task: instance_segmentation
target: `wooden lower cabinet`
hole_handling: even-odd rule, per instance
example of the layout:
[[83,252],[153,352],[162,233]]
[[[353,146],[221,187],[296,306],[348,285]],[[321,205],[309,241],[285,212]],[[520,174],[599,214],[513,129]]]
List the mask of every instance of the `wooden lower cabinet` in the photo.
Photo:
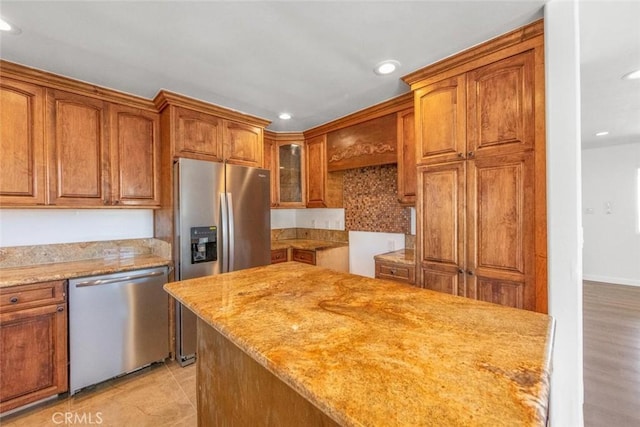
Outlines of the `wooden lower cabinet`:
[[26,285],[0,289],[0,304],[2,311],[0,319],[0,413],[64,392],[68,391],[67,318],[66,281],[56,281],[30,285]]
[[295,247],[292,251],[292,260],[295,261],[313,265],[316,265],[316,252],[311,250],[295,249]]
[[409,284],[415,284],[415,267],[404,264],[385,261],[375,260],[375,277],[377,278],[386,279]]
[[[349,263],[348,246],[339,246],[337,247],[333,247],[313,250],[292,248],[291,251],[291,260],[299,262],[326,268],[333,270],[345,272],[349,272]],[[273,258],[273,250],[272,252],[272,260]]]
[[288,249],[284,248],[286,249],[275,249],[271,250],[271,264],[281,263],[284,262],[288,261]]
[[519,153],[484,157],[473,160],[419,167],[420,216],[418,243],[420,250],[420,286],[433,290],[529,310],[536,310],[535,256],[534,173],[534,158],[532,152]]

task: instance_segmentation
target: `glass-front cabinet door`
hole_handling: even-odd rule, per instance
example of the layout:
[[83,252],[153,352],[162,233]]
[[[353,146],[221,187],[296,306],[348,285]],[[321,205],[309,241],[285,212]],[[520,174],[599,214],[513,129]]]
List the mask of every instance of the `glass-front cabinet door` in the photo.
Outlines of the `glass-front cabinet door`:
[[305,207],[305,202],[304,197],[305,193],[304,184],[304,167],[305,163],[304,158],[304,143],[302,139],[299,141],[278,141],[278,148],[278,205],[280,207]]

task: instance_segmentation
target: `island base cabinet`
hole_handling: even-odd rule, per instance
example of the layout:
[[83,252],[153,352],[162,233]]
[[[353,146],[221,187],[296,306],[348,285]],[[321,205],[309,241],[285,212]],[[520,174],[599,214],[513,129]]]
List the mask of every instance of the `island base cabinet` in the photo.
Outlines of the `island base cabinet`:
[[197,331],[197,408],[198,416],[197,425],[203,427],[238,425],[247,426],[269,425],[282,427],[317,426],[335,426],[339,425],[306,399],[254,360],[204,321],[198,318]]

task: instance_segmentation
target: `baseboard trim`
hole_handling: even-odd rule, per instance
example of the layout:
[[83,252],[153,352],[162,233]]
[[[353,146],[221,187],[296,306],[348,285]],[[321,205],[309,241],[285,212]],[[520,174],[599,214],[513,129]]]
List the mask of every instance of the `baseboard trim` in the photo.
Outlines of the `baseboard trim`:
[[608,283],[615,284],[623,285],[634,286],[640,287],[640,280],[636,280],[624,278],[604,276],[593,275],[589,275],[583,274],[583,280]]

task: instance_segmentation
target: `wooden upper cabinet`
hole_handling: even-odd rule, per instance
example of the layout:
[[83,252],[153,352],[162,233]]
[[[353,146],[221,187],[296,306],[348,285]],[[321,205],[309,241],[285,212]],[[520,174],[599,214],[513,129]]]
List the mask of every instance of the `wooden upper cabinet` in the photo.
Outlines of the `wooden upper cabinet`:
[[417,177],[416,164],[415,131],[415,117],[413,108],[397,113],[397,133],[398,155],[397,159],[398,165],[398,199],[401,204],[406,205],[415,205],[416,197],[416,181]]
[[108,104],[100,100],[56,90],[47,90],[46,135],[49,165],[49,204],[61,206],[102,206],[109,203],[110,199],[108,185]]
[[326,168],[326,135],[320,135],[306,141],[307,159],[307,207],[314,208],[326,207],[326,177],[327,173]]
[[175,139],[175,148],[176,156],[213,161],[223,161],[222,145],[223,131],[223,120],[214,116],[185,108],[179,107],[175,107],[175,121],[176,126]]
[[111,141],[112,204],[118,204],[134,206],[159,206],[159,187],[160,183],[159,166],[160,157],[159,120],[159,114],[119,105],[113,105],[111,109]]
[[234,122],[225,120],[224,122],[223,145],[223,158],[232,164],[255,167],[262,167],[263,163],[263,132],[262,128],[248,124]]
[[467,73],[467,125],[468,151],[474,152],[476,156],[490,155],[496,153],[516,152],[533,149],[535,140],[534,127],[534,51],[529,51],[490,64]]
[[305,207],[305,153],[304,140],[295,141],[295,140],[286,139],[277,142],[277,161],[278,169],[277,193],[278,207],[297,208]]
[[535,305],[535,258],[534,223],[531,219],[534,215],[534,157],[532,152],[526,152],[495,156],[487,156],[468,162],[467,223],[468,230],[467,253],[467,266],[469,281],[468,296],[482,300],[507,305],[512,307],[533,309]]
[[265,133],[263,141],[264,148],[263,153],[263,168],[270,170],[270,203],[271,207],[277,207],[277,192],[278,168],[276,159],[277,153],[277,146],[275,137],[270,134]]
[[417,140],[416,155],[418,164],[439,163],[445,161],[460,159],[466,157],[466,105],[465,76],[464,74],[449,78],[429,85],[415,91],[414,97]]
[[46,196],[45,181],[44,135],[44,90],[38,86],[2,77],[0,81],[0,150],[3,160],[0,170],[0,205],[4,206],[19,205],[44,205]]

